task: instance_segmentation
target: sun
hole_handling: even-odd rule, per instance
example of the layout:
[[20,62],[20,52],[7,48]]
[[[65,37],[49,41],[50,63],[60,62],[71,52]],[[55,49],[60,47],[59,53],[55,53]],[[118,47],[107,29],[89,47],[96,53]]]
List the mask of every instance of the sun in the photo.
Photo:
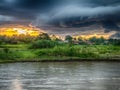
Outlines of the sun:
[[20,28],[15,28],[12,30],[17,31],[18,34],[22,34],[26,35],[27,33],[27,31]]

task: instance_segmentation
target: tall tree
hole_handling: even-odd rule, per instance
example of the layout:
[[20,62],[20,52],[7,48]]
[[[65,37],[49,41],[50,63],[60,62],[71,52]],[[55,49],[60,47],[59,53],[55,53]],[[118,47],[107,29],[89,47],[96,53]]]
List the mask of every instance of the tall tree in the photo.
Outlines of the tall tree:
[[65,41],[66,40],[71,43],[73,38],[71,37],[73,36],[68,35],[65,37]]

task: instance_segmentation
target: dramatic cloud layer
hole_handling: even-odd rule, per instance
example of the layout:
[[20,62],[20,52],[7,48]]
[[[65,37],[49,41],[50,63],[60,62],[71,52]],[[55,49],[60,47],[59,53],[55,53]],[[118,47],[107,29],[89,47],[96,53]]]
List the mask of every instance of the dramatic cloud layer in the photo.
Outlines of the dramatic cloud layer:
[[115,21],[119,21],[120,19],[120,15],[119,17],[120,11],[120,0],[1,0],[0,3],[0,22],[5,21],[12,21],[21,20],[32,22],[38,25],[50,24],[55,22],[64,23],[64,21],[67,21],[76,19],[81,21],[86,20],[97,19],[101,19]]

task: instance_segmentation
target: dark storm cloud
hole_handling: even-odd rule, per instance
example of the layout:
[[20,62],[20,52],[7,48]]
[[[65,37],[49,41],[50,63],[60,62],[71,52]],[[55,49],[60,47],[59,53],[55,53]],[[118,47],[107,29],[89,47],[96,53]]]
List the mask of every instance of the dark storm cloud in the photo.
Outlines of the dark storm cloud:
[[93,19],[97,19],[101,18],[115,20],[119,20],[120,18],[118,14],[120,14],[120,0],[1,0],[0,3],[0,21],[6,20],[4,21],[19,20],[29,20],[29,21],[34,23],[38,25],[41,25],[47,23],[52,23],[56,21],[60,22],[66,20],[72,20],[78,18],[76,19],[82,20],[87,19],[85,20]]
[[49,8],[49,10],[51,9],[53,5],[51,4],[55,3],[53,1],[55,0],[34,0],[36,1],[32,0],[1,0],[0,3],[0,14],[6,16],[15,17],[15,18],[30,19],[35,19],[37,15],[37,14],[42,13],[46,10],[46,12]]

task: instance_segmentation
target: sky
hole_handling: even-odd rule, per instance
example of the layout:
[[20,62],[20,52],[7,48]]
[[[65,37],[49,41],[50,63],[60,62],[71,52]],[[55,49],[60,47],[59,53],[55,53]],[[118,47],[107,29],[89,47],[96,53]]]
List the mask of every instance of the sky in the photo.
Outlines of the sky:
[[[113,23],[114,22],[119,22],[120,20],[120,0],[0,0],[0,22],[2,22],[13,21],[11,22],[18,21],[29,22],[34,24],[37,26],[47,25],[64,26],[62,27],[69,25],[67,26],[71,25],[68,23],[81,22],[79,23],[89,22],[93,23],[93,21],[109,21]],[[77,26],[73,24],[72,27]],[[82,26],[81,24],[80,26]]]

